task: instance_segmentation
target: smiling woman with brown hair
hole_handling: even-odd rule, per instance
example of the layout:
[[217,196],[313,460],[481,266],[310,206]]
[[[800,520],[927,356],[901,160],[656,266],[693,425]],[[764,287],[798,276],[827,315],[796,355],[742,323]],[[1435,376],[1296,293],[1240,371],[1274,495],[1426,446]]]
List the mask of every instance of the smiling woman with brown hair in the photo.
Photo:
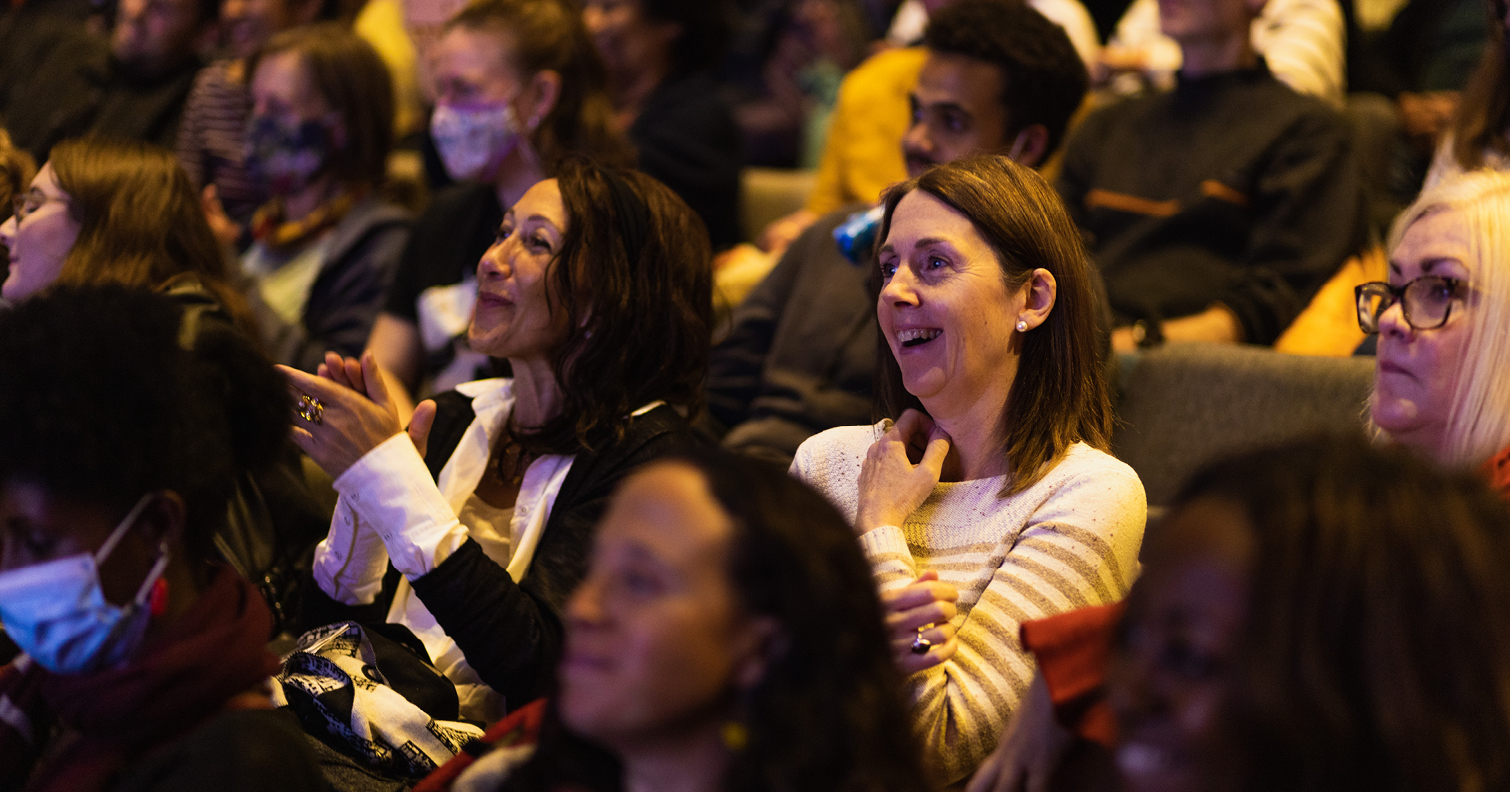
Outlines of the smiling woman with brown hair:
[[1032,675],[1032,663],[1017,641],[1017,623],[1079,607],[1117,601],[1134,578],[1146,511],[1144,492],[1135,472],[1108,454],[1111,419],[1091,271],[1075,229],[1058,198],[1039,176],[1003,157],[979,157],[939,166],[889,192],[878,239],[881,410],[889,418],[873,427],[844,427],[818,434],[799,448],[791,470],[831,499],[849,517],[883,590],[897,658],[910,675],[915,721],[930,759],[950,783],[963,779],[990,752]]

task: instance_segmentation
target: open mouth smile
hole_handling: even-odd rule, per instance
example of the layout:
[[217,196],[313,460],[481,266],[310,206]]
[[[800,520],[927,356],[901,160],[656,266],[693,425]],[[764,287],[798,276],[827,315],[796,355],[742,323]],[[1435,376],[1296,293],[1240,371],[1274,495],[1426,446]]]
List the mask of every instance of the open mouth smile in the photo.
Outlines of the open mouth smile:
[[896,335],[898,343],[905,348],[913,348],[927,343],[941,336],[943,332],[941,329],[934,328],[920,329],[899,330]]

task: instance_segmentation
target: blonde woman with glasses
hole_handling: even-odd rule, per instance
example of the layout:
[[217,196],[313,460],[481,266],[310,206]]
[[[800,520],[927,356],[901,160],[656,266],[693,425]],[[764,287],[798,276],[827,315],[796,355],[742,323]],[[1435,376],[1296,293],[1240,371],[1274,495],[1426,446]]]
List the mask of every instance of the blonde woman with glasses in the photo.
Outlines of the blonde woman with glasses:
[[1502,489],[1510,488],[1510,342],[1504,337],[1510,327],[1510,175],[1486,170],[1453,177],[1427,190],[1398,220],[1391,235],[1388,282],[1357,286],[1359,324],[1365,332],[1379,334],[1374,392],[1370,404],[1371,421],[1388,437],[1443,465],[1465,467],[1483,466]]

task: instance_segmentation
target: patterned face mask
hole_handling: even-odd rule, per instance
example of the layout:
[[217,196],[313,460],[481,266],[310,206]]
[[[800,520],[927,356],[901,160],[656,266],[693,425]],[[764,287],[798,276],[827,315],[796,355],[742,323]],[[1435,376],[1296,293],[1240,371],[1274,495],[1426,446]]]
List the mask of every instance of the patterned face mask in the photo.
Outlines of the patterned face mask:
[[490,182],[503,160],[525,140],[525,134],[517,122],[510,103],[458,105],[444,104],[436,106],[431,123],[431,134],[446,169],[453,179],[473,179]]
[[272,195],[282,197],[295,193],[309,184],[325,170],[330,152],[330,128],[326,121],[318,119],[301,119],[284,116],[254,116],[250,122],[247,134],[246,165],[253,177],[265,184]]

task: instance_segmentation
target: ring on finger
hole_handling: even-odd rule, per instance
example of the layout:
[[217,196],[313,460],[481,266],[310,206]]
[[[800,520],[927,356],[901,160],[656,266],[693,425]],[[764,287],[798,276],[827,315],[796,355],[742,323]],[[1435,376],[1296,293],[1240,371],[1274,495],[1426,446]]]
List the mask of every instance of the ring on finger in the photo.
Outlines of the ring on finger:
[[302,393],[296,407],[298,415],[306,421],[318,426],[323,424],[323,403],[316,397]]
[[919,655],[926,654],[934,644],[931,641],[924,637],[923,633],[934,625],[929,624],[919,627],[916,635],[910,647],[911,653]]

